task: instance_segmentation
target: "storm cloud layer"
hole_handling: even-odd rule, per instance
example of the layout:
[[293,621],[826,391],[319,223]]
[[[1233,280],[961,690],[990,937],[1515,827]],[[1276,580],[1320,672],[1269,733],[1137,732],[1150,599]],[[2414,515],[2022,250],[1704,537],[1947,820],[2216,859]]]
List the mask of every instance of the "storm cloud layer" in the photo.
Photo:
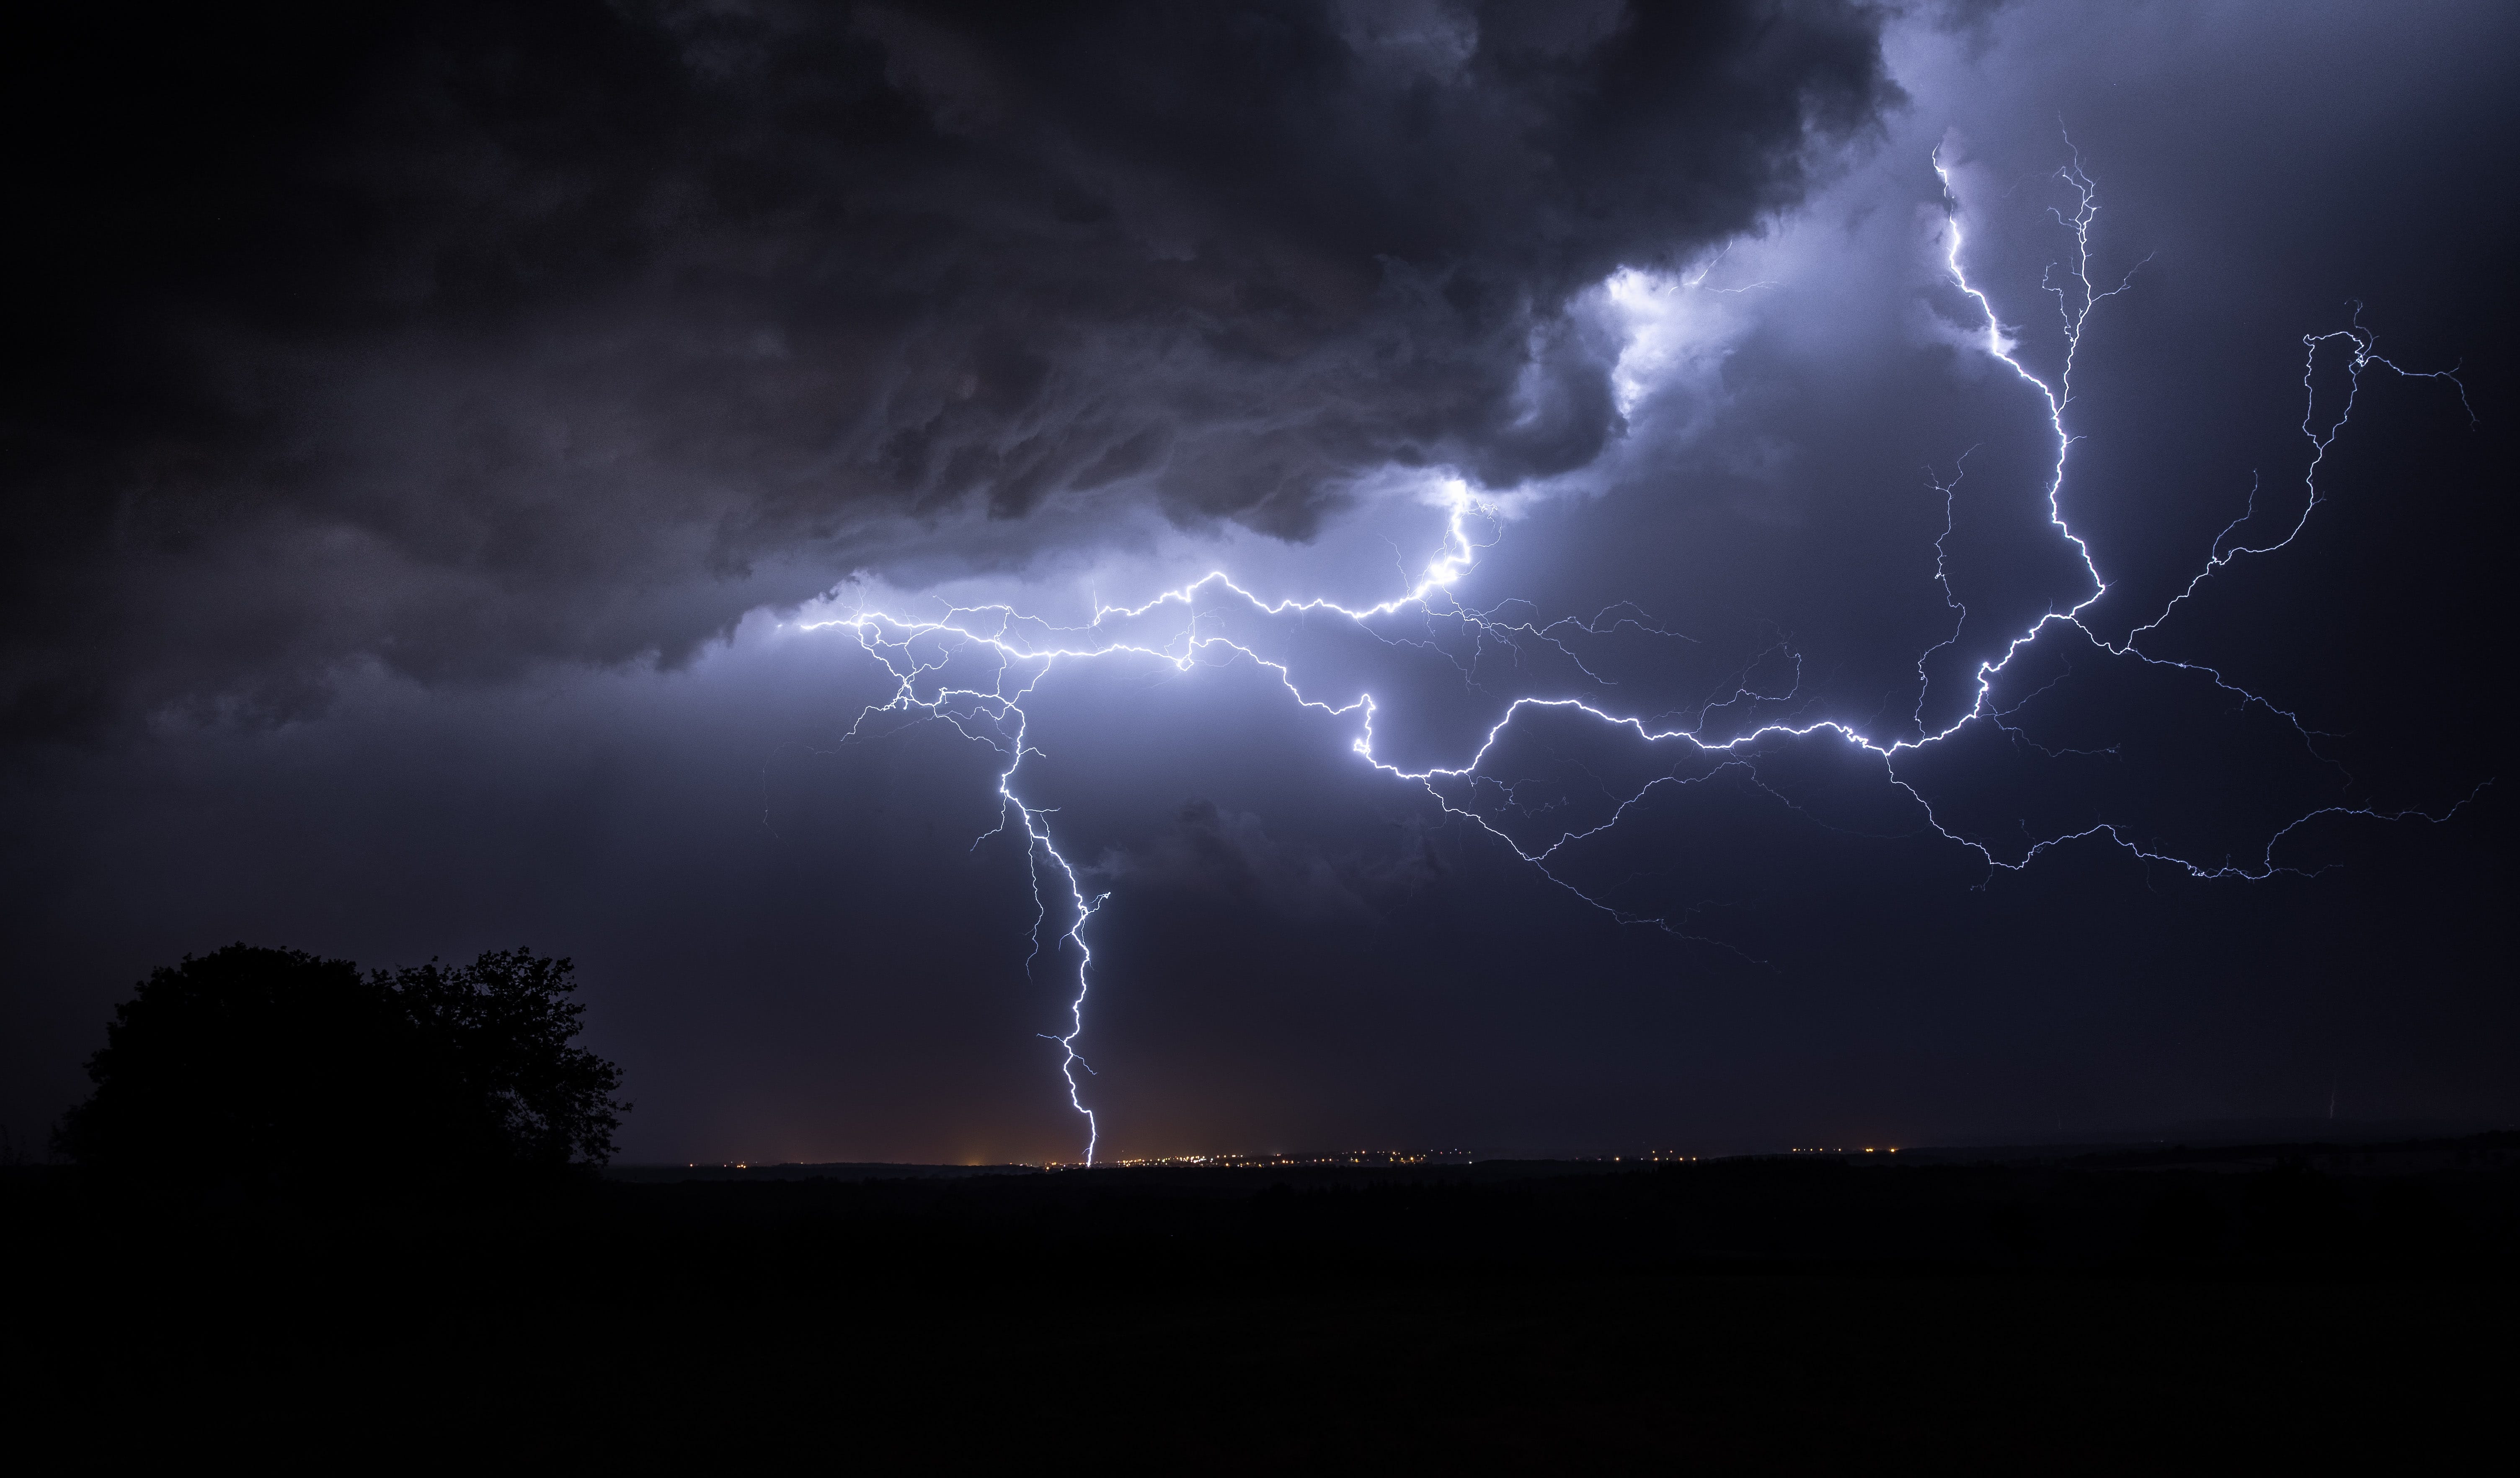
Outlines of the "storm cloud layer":
[[[2520,406],[2507,255],[2520,201],[2480,184],[2520,139],[2510,7],[2048,1],[1931,6],[429,7],[224,14],[175,28],[85,10],[5,51],[19,140],[0,637],[0,1153],[41,1136],[132,980],[238,939],[388,966],[524,944],[578,960],[592,1047],[624,1064],[632,1159],[1073,1159],[1088,1140],[1060,1075],[1069,1033],[1103,1156],[1371,1145],[1580,1153],[2117,1135],[2233,1118],[2511,1123],[2520,1105],[2520,994],[2509,989],[2508,454]],[[2058,420],[2039,382],[2061,384],[2085,203],[2095,292]],[[1408,602],[1454,515],[1474,544]],[[1011,659],[994,639],[1139,650]],[[1065,938],[1069,880],[1101,907]]]
[[1365,472],[1438,465],[1494,487],[1584,466],[1624,426],[1608,380],[1616,350],[1566,306],[1615,268],[1682,265],[1787,204],[1899,96],[1882,69],[1875,13],[1851,4],[1383,6],[1282,1],[1252,5],[598,5],[220,8],[167,26],[87,10],[20,55],[14,133],[40,140],[12,246],[32,311],[11,360],[4,455],[14,509],[0,710],[15,737],[94,736],[160,707],[276,719],[318,710],[340,666],[366,659],[428,681],[508,677],[542,659],[680,659],[752,606],[806,599],[855,571],[1006,566],[1099,531],[1132,506],[1305,540]]

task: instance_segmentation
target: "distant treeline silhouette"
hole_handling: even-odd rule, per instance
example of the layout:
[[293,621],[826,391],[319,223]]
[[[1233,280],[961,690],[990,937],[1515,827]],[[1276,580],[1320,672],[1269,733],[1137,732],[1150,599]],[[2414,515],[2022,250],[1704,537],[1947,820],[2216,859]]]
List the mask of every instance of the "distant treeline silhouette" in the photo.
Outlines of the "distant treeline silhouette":
[[545,1184],[609,1158],[624,1103],[615,1099],[621,1069],[569,1042],[581,1029],[571,962],[519,950],[484,953],[471,963],[362,972],[354,963],[240,943],[152,973],[107,1027],[107,1044],[86,1065],[96,1092],[67,1115],[54,1140],[57,1152],[112,1178],[191,1191],[232,1189],[252,1195],[360,1196],[385,1191],[503,1191]]

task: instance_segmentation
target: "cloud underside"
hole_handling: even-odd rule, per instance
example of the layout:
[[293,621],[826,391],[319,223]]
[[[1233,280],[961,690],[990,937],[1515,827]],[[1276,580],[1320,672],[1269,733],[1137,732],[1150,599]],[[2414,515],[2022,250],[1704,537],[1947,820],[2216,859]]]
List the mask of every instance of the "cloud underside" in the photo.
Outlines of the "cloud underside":
[[907,549],[967,567],[1012,563],[1141,512],[1305,540],[1361,477],[1394,467],[1446,467],[1492,487],[1586,466],[1619,430],[1607,345],[1566,304],[1618,266],[1677,265],[1789,204],[1892,103],[1871,13],[1852,5],[1149,5],[425,7],[348,17],[225,11],[136,46],[108,17],[64,39],[24,109],[50,112],[19,276],[52,285],[13,371],[5,455],[17,503],[4,702],[14,736],[92,735],[169,704],[286,716],[322,703],[327,674],[367,658],[427,681],[493,680],[542,660],[677,659],[753,607],[801,600]]

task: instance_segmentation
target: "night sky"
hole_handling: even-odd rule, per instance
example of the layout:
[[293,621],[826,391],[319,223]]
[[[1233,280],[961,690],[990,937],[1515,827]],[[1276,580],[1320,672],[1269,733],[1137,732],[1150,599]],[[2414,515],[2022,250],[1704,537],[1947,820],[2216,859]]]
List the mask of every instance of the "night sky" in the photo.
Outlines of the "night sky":
[[[388,965],[526,944],[578,962],[592,1046],[626,1068],[626,1160],[1077,1160],[1088,1142],[1056,1041],[1108,1157],[1376,1146],[1579,1154],[2095,1136],[2203,1120],[2520,1118],[2520,1001],[2508,960],[2507,518],[2517,14],[2507,5],[820,4],[716,3],[68,9],[9,22],[10,230],[0,561],[0,1124],[34,1139],[76,1097],[111,1008],[148,969],[241,939]],[[1095,898],[1081,1033],[1069,884]]]

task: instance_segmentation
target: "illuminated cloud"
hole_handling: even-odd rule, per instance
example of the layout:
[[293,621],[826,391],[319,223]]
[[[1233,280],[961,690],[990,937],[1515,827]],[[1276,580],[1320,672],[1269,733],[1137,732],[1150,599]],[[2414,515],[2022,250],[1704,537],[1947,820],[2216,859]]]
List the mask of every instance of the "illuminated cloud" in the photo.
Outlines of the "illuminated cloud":
[[[2473,973],[2498,850],[2497,547],[2469,527],[2500,488],[2504,204],[2466,176],[2509,137],[2491,67],[2512,23],[2498,10],[2075,6],[1615,8],[1424,5],[1031,10],[727,7],[422,11],[297,36],[172,37],[258,113],[159,146],[38,158],[30,314],[9,424],[13,871],[11,1122],[39,1122],[114,985],[240,933],[380,963],[530,941],[578,954],[640,1102],[633,1152],[662,1158],[1073,1158],[1084,1143],[1051,1045],[1114,1155],[1388,1144],[1753,1147],[2285,1111],[2309,1090],[2402,1115],[2508,1109],[2510,1008]],[[2098,292],[2060,416],[2076,150],[2099,192],[2091,271]],[[56,90],[200,101],[186,68],[91,45]]]
[[[168,702],[249,715],[309,712],[339,663],[368,660],[430,682],[511,677],[538,659],[680,661],[753,606],[805,600],[852,573],[1015,567],[1146,509],[1180,526],[1238,525],[1300,542],[1390,467],[1448,467],[1494,488],[1583,467],[1617,430],[1606,344],[1569,305],[1616,268],[1684,263],[1793,202],[1892,102],[1870,10],[1852,4],[1404,6],[1269,5],[421,7],[313,25],[201,17],[120,70],[108,42],[46,83],[63,106],[108,97],[123,120],[37,174],[20,252],[50,286],[22,371],[12,481],[36,514],[13,547],[11,643],[0,706],[21,736],[89,731]],[[251,125],[168,146],[165,135],[237,87],[258,92]]]

